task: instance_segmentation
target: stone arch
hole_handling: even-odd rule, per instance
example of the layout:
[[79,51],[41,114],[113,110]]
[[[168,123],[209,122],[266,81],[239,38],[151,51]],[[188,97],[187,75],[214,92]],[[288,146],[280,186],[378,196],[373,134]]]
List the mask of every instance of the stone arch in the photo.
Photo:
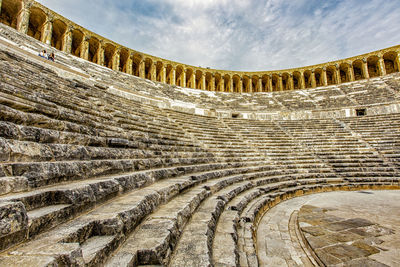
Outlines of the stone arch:
[[184,69],[183,66],[179,65],[176,68],[176,85],[182,87],[186,87],[184,86],[185,84],[183,80],[184,76],[183,78]]
[[251,92],[250,90],[250,86],[251,80],[249,76],[245,75],[243,77],[243,85],[242,92],[246,93],[250,93]]
[[55,19],[53,22],[53,29],[52,33],[51,46],[52,46],[59,50],[62,50],[63,45],[64,41],[64,36],[66,32],[67,28],[67,24],[61,20],[59,19]]
[[321,68],[317,68],[315,71],[315,78],[316,86],[319,87],[323,86],[324,85],[323,82],[323,69]]
[[166,83],[170,85],[173,85],[175,81],[174,81],[172,76],[173,76],[174,67],[170,64],[169,63],[166,67]]
[[187,88],[191,88],[195,89],[195,82],[193,78],[193,76],[194,72],[192,68],[188,68],[187,70],[186,68],[186,86]]
[[155,80],[159,82],[162,82],[163,72],[164,65],[163,64],[161,61],[157,61],[156,66],[156,76]]
[[221,88],[221,85],[222,77],[220,73],[216,73],[215,76],[215,82],[216,86],[215,87],[215,91],[224,91],[224,88]]
[[100,43],[99,39],[95,37],[92,37],[88,40],[89,44],[89,49],[88,60],[91,62],[95,63],[99,63],[98,55],[98,51],[100,47]]
[[262,92],[268,92],[269,88],[268,87],[269,80],[269,76],[266,74],[261,77],[262,83],[261,93]]
[[71,53],[74,55],[78,57],[80,57],[80,50],[84,35],[83,35],[82,31],[78,30],[79,29],[74,29],[72,32],[72,36]]
[[126,48],[122,48],[120,51],[120,57],[118,69],[122,72],[127,73],[128,68],[128,64],[130,53],[130,51]]
[[272,90],[273,92],[278,91],[279,91],[279,78],[278,74],[273,74],[272,77]]
[[305,88],[312,88],[312,74],[311,70],[307,70],[305,71],[304,72],[304,80]]
[[145,58],[144,61],[144,69],[145,79],[151,80],[155,79],[153,77],[153,60],[150,58]]
[[0,13],[0,23],[2,23],[15,29],[17,29],[18,15],[22,8],[22,1],[20,0],[3,0],[2,3]]
[[230,89],[231,85],[231,78],[229,74],[225,74],[223,78],[224,80],[224,90],[222,91],[226,92],[230,92],[231,88]]
[[383,57],[386,73],[387,74],[396,73],[394,72],[399,72],[399,67],[396,63],[397,53],[392,51],[391,51],[384,54]]
[[32,7],[30,10],[29,23],[28,30],[27,34],[32,37],[40,41],[42,37],[43,29],[44,24],[46,21],[47,16],[43,10],[37,7]]
[[195,74],[196,85],[196,89],[203,89],[202,86],[202,82],[203,72],[201,70],[197,70]]
[[364,78],[362,68],[363,70],[363,65],[362,60],[355,60],[352,64],[354,75],[354,80],[360,80]]
[[140,65],[142,60],[142,56],[140,54],[136,53],[135,53],[132,60],[132,74],[138,77],[140,76]]
[[331,65],[332,66],[328,66],[326,70],[327,80],[327,84],[329,85],[338,84],[338,82],[336,78],[336,67]]
[[212,74],[209,72],[208,71],[205,75],[205,84],[206,82],[205,90],[211,91],[212,89]]
[[282,90],[289,90],[289,73],[286,72],[282,74],[282,86],[283,86]]
[[253,88],[253,92],[261,92],[262,90],[263,89],[259,87],[262,87],[259,82],[260,78],[259,76],[255,75],[254,74],[251,78],[252,88]]
[[350,64],[346,63],[341,63],[339,67],[340,77],[342,83],[348,82],[352,81],[351,80],[349,76],[349,71],[351,67]]
[[297,71],[293,72],[293,89],[297,90],[300,89],[301,89],[301,73]]
[[113,58],[116,48],[115,46],[109,43],[107,43],[104,48],[104,66],[106,66],[108,68],[112,69],[113,65]]
[[239,88],[240,80],[241,79],[239,75],[235,74],[232,78],[232,92],[237,92],[235,93],[239,92]]
[[378,61],[379,63],[379,57],[377,56],[369,56],[367,60],[368,71],[370,78],[379,77],[380,75],[379,66]]

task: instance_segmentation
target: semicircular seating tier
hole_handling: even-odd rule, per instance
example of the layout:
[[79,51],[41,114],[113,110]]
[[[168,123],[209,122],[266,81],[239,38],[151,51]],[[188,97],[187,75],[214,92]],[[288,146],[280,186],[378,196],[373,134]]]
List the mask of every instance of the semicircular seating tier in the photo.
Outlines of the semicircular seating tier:
[[[2,0],[1,20],[12,27],[0,23],[0,266],[128,266],[151,265],[174,266],[258,266],[257,229],[264,214],[283,201],[302,195],[329,191],[371,189],[400,189],[399,169],[400,165],[400,115],[399,111],[400,77],[398,73],[305,90],[290,90],[283,92],[261,92],[257,94],[239,94],[190,89],[138,77],[103,66],[62,51],[57,52],[56,63],[36,56],[38,52],[50,46],[38,40],[44,35],[28,29],[28,35],[21,33],[19,25],[28,18],[33,29],[46,19],[47,10],[36,3]],[[30,16],[26,16],[20,5],[30,10]],[[61,28],[54,19],[52,28],[56,30]]]

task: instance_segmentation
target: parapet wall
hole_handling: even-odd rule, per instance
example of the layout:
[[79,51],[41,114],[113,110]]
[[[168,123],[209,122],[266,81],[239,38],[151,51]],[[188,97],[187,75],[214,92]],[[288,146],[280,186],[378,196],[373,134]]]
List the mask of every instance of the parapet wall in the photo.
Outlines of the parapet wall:
[[0,22],[12,27],[55,48],[100,65],[105,66],[111,69],[154,81],[190,88],[210,91],[243,93],[270,92],[313,88],[338,84],[382,76],[399,71],[400,67],[400,46],[397,46],[337,61],[299,68],[274,71],[250,72],[242,72],[211,69],[191,66],[145,54],[120,45],[88,30],[65,18],[35,1],[29,0],[0,0]]

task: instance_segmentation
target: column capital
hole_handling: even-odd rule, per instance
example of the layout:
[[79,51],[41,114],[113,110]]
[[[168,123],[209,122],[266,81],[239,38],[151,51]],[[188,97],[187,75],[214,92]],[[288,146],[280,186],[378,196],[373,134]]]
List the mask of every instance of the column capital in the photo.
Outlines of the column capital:
[[367,63],[367,59],[365,58],[366,57],[362,58],[362,62],[364,63]]
[[46,19],[45,23],[50,23],[48,22],[52,23],[54,20],[54,14],[50,12],[47,12],[46,15]]
[[84,41],[89,41],[91,38],[91,36],[84,33],[83,40]]

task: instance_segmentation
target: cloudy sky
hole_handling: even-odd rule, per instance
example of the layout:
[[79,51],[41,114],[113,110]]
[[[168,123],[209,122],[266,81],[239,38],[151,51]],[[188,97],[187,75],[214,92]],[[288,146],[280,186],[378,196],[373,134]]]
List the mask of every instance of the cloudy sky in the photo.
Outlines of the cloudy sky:
[[92,31],[135,50],[168,59],[196,66],[209,67],[216,69],[243,70],[253,71],[282,69],[316,64],[348,57],[400,44],[400,0],[117,0],[39,0],[39,2]]

